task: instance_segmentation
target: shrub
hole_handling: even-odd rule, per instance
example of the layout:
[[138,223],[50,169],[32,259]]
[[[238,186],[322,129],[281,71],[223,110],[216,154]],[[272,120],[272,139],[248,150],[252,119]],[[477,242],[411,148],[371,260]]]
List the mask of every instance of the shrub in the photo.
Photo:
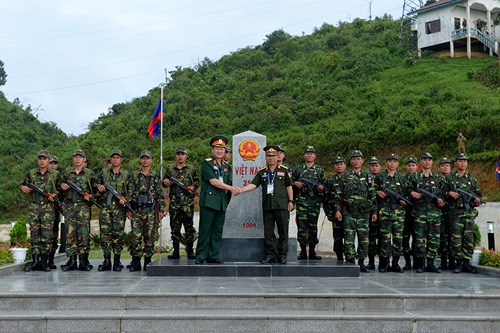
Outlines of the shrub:
[[481,251],[479,263],[481,265],[487,266],[496,267],[500,268],[500,252],[496,252],[492,250],[484,249],[486,248],[481,248],[482,251]]
[[10,252],[10,247],[6,244],[0,244],[0,265],[2,265],[14,262],[14,260],[11,250]]
[[481,235],[479,227],[477,224],[474,224],[473,244],[474,248],[475,248],[481,245]]
[[18,220],[13,227],[10,232],[10,240],[11,246],[16,247],[28,247],[28,238],[26,226],[26,222]]

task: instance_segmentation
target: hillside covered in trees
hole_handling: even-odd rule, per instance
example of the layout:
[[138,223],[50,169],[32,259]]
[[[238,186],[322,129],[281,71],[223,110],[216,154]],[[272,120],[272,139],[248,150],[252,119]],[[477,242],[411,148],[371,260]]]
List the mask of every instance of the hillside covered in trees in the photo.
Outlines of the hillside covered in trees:
[[[261,45],[243,48],[217,60],[205,59],[193,68],[177,68],[169,73],[171,78],[165,90],[164,157],[171,162],[175,146],[184,145],[191,151],[191,162],[196,165],[209,154],[208,139],[215,134],[233,135],[248,130],[266,134],[269,143],[283,144],[287,149],[288,164],[299,163],[304,145],[313,144],[318,152],[318,162],[328,169],[333,155],[346,153],[357,147],[369,155],[385,156],[388,151],[395,151],[404,156],[428,150],[438,157],[456,155],[456,135],[461,131],[468,140],[467,147],[476,171],[485,176],[479,179],[491,199],[500,199],[500,190],[494,180],[494,160],[500,153],[498,130],[500,126],[500,71],[495,58],[439,58],[428,56],[417,60],[409,44],[399,42],[399,21],[385,17],[368,21],[357,19],[351,23],[325,24],[309,35],[297,37],[280,30],[270,33]],[[156,86],[145,96],[111,106],[108,112],[91,123],[87,133],[62,143],[66,136],[51,124],[38,124],[31,129],[33,142],[23,145],[23,156],[33,156],[40,147],[55,148],[68,163],[74,147],[84,148],[91,160],[91,167],[100,168],[113,148],[121,148],[126,156],[125,165],[131,169],[136,168],[139,153],[143,148],[159,152],[159,139],[148,139],[147,127],[158,101],[160,88]],[[16,164],[16,172],[11,171],[9,178],[16,184],[21,177],[20,170],[29,164],[18,162],[1,142],[2,169]],[[29,111],[0,101],[0,112],[14,117],[27,128],[21,117],[33,117]],[[0,210],[11,207],[14,194],[7,198],[1,193]],[[46,128],[49,134],[37,131]],[[43,140],[53,135],[55,139]]]

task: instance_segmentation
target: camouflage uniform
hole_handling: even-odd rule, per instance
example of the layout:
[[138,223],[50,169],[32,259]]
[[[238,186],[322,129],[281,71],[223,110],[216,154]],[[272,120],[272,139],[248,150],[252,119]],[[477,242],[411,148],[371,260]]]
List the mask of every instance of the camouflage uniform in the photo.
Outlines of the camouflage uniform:
[[131,247],[130,254],[134,257],[139,257],[144,256],[150,260],[154,253],[154,245],[158,237],[158,230],[160,221],[156,218],[155,207],[156,205],[159,212],[163,212],[166,206],[164,194],[162,188],[160,173],[153,174],[153,171],[146,175],[141,171],[136,171],[132,173],[128,183],[128,192],[131,202],[136,208],[137,215],[132,218]]
[[[403,237],[402,241],[403,253],[406,263],[404,267],[405,270],[411,270],[411,256],[414,255],[415,243],[414,225],[413,208],[412,206],[407,206],[406,208],[404,221],[403,232]],[[410,174],[405,174],[404,179],[405,187],[408,188],[408,182]],[[414,202],[414,199],[410,197],[410,201]],[[410,242],[410,237],[411,239],[411,245]]]
[[[441,269],[454,269],[454,260],[451,253],[452,249],[451,236],[451,232],[450,215],[449,217],[450,209],[450,205],[446,205],[443,207],[441,207],[441,223],[440,242],[440,246],[438,252],[441,258]],[[447,158],[443,158],[440,162],[440,166],[444,163],[452,164]],[[446,186],[446,177],[441,174],[441,179]]]
[[[449,212],[450,216],[451,228],[452,254],[457,261],[459,270],[463,269],[462,264],[468,266],[474,249],[473,243],[474,225],[478,213],[472,204],[467,209],[462,198],[455,200],[449,197],[450,205]],[[458,172],[454,172],[447,176],[445,186],[445,192],[454,191],[461,189],[479,198],[482,198],[477,180],[475,176],[467,172],[461,177]]]
[[[416,266],[423,267],[426,256],[428,260],[428,266],[437,258],[440,241],[441,211],[436,202],[428,203],[423,195],[421,199],[415,200],[415,204],[413,208],[413,214],[415,225],[415,241],[414,256],[419,262]],[[427,178],[422,171],[411,174],[408,178],[408,183],[407,194],[410,195],[411,191],[417,192],[421,188],[426,190],[441,198],[443,197],[441,176],[431,172]],[[422,272],[422,270],[416,272]]]
[[[405,210],[398,200],[388,195],[383,199],[379,198],[378,203],[378,219],[380,227],[380,232],[381,236],[380,240],[381,246],[380,255],[380,268],[387,270],[388,259],[392,254],[393,260],[393,271],[401,272],[398,263],[399,257],[403,255],[403,248],[402,244],[403,238],[403,230],[405,215]],[[403,196],[407,195],[403,176],[397,172],[392,177],[387,170],[378,174],[375,178],[375,186],[377,191],[381,191],[385,188],[392,190]],[[391,247],[391,239],[392,241],[392,250]]]
[[346,261],[350,262],[354,262],[356,255],[355,243],[356,233],[358,238],[358,248],[357,255],[361,264],[367,255],[369,242],[368,237],[369,220],[372,214],[376,212],[375,190],[373,183],[373,179],[370,174],[363,170],[357,173],[353,170],[349,170],[344,173],[340,179],[339,190],[336,195],[335,204],[336,211],[341,211],[344,223],[346,257]]
[[343,222],[338,220],[335,216],[335,203],[334,205],[335,196],[339,189],[341,175],[335,174],[328,178],[325,183],[325,192],[323,206],[325,213],[330,221],[332,222],[333,238],[333,250],[339,260],[343,260],[345,250],[344,241],[344,231]]
[[[115,256],[120,256],[123,249],[124,237],[124,232],[126,217],[126,209],[112,193],[106,190],[100,200],[102,207],[99,218],[100,236],[100,242],[104,258],[109,258],[112,251]],[[105,181],[110,184],[118,193],[125,197],[128,197],[128,181],[131,175],[128,171],[121,169],[118,173],[114,173],[112,168],[104,168],[95,179],[95,183],[103,185]]]
[[[181,227],[184,226],[185,234],[185,243],[193,244],[196,232],[193,222],[194,204],[194,194],[191,194],[174,184],[170,185],[170,201],[169,210],[170,218],[171,236],[173,243],[179,243],[181,238]],[[175,164],[166,170],[164,178],[174,177],[175,178],[187,186],[193,186],[195,190],[199,188],[199,181],[196,171],[188,165],[184,165],[180,170]]]
[[[317,237],[317,224],[320,211],[321,200],[321,196],[316,192],[311,196],[306,185],[303,187],[297,190],[296,207],[296,212],[298,229],[297,238],[298,242],[302,245],[308,245],[314,248],[319,241]],[[324,171],[319,165],[313,164],[310,168],[304,163],[293,170],[293,181],[300,181],[301,178],[305,178],[323,185],[324,179]]]

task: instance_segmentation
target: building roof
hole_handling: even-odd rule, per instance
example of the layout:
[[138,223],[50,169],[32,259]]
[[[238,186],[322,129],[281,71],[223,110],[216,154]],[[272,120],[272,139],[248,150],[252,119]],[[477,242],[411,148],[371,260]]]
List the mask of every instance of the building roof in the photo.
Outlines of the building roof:
[[428,5],[422,7],[409,13],[408,14],[408,15],[412,15],[417,14],[428,11],[443,7],[454,4],[462,2],[462,0],[438,0],[438,1]]

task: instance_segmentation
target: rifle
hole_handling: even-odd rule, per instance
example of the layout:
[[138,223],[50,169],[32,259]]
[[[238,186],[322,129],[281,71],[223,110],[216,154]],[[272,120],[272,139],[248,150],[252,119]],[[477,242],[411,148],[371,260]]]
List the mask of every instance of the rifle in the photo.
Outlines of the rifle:
[[66,182],[70,187],[73,190],[84,197],[89,196],[90,196],[90,199],[88,201],[93,204],[100,209],[103,207],[94,199],[92,197],[89,193],[83,191],[83,189],[77,185],[77,184],[70,180],[67,180]]
[[409,200],[395,191],[389,188],[385,187],[386,188],[382,188],[382,191],[386,193],[394,199],[399,201],[400,200],[406,203],[407,205],[412,206],[414,206],[413,205],[410,200]]
[[302,184],[306,185],[309,196],[312,197],[315,195],[314,190],[322,183],[317,182],[307,178],[301,178],[297,181],[304,183]]
[[480,197],[474,195],[464,190],[460,189],[456,189],[456,191],[462,198],[464,205],[466,209],[470,209],[471,208],[471,204],[477,199],[479,199],[481,204],[485,204]]
[[439,199],[443,200],[444,204],[446,204],[448,203],[434,194],[422,188],[420,188],[416,191],[419,193],[423,195],[427,202],[428,203],[432,203],[434,200],[436,203],[437,206],[437,200]]
[[41,188],[35,184],[31,183],[28,183],[27,186],[35,192],[46,197],[47,198],[52,198],[55,205],[57,205],[59,208],[61,205],[61,203],[56,194],[53,194]]
[[125,201],[124,205],[126,209],[132,213],[134,215],[136,215],[136,213],[124,196],[123,196],[113,188],[113,186],[107,182],[104,182],[104,186],[113,196],[119,200],[124,199]]
[[195,194],[193,195],[198,196],[198,194],[195,190],[191,190],[189,187],[179,180],[175,178],[170,176],[171,177],[165,177],[168,179],[174,184],[178,186],[190,194]]

